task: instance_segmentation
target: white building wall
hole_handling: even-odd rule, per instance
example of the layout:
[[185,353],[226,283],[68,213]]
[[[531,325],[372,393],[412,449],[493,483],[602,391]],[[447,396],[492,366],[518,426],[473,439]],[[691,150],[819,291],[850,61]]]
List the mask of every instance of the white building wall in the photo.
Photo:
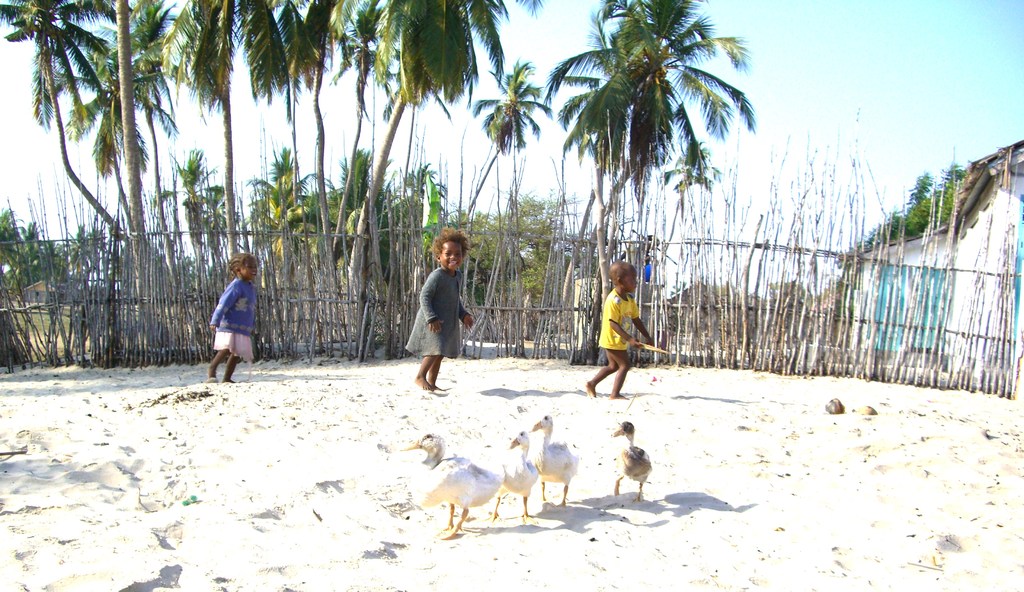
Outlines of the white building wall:
[[[999,188],[997,183],[992,183],[978,202],[979,206],[968,218],[960,229],[954,264],[955,272],[949,324],[950,337],[949,348],[953,362],[958,368],[969,363],[976,378],[980,378],[986,367],[1000,355],[998,344],[990,339],[1008,334],[1002,308],[1008,304],[1002,301],[1005,288],[1006,272],[1015,265],[1019,221],[1021,214],[1019,188],[1024,187],[1019,178],[1015,178],[1008,189]],[[980,337],[988,338],[988,347],[978,355],[978,348],[971,348],[971,340]],[[1020,357],[1021,338],[1018,334],[1016,341],[1015,359]],[[969,350],[974,350],[974,356],[969,359]],[[1021,313],[1019,306],[1016,315],[1019,320]]]

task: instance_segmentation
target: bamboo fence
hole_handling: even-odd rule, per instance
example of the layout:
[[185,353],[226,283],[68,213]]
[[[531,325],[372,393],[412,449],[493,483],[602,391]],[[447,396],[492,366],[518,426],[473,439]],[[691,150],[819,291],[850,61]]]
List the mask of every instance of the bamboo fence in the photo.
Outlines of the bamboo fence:
[[[769,210],[757,214],[728,187],[719,192],[687,191],[642,197],[616,195],[608,252],[641,268],[651,258],[652,279],[641,283],[637,293],[644,321],[669,354],[635,353],[637,363],[752,370],[799,376],[840,376],[932,387],[975,390],[1010,397],[1014,387],[1015,274],[1013,236],[994,238],[1006,263],[1002,273],[953,268],[950,248],[910,265],[900,243],[857,248],[869,224],[863,190],[855,185],[841,188],[833,172],[811,174],[786,188],[772,186]],[[203,363],[212,357],[209,317],[228,281],[226,235],[217,229],[196,233],[179,230],[177,220],[169,231],[145,235],[142,250],[100,233],[92,238],[48,241],[73,254],[64,276],[51,280],[43,302],[30,302],[0,274],[0,365],[11,371],[31,365],[131,366]],[[351,293],[347,254],[335,263],[330,246],[336,237],[351,249],[351,236],[262,230],[243,233],[241,246],[259,259],[257,323],[253,341],[257,359],[401,358],[417,312],[419,289],[433,265],[422,226],[421,199],[415,191],[401,190],[406,198],[387,201],[373,217],[366,298]],[[475,218],[449,202],[448,220],[463,220],[472,241],[487,239],[498,246],[485,274],[479,252],[471,249],[463,266],[467,280],[463,299],[476,317],[476,326],[464,335],[464,354],[563,359],[573,364],[598,364],[597,339],[604,288],[600,284],[591,203],[558,195],[552,233],[541,236],[519,224],[516,180],[496,212],[497,231],[474,229]],[[521,245],[538,240],[549,244],[541,298],[528,298],[523,291]],[[954,283],[977,287],[965,310],[923,309]],[[978,331],[949,330],[940,321],[956,313]],[[923,240],[933,246],[946,235],[934,227]],[[900,292],[887,288],[893,275],[906,279]],[[940,286],[930,279],[939,272],[947,279]],[[998,292],[996,307],[984,294]]]

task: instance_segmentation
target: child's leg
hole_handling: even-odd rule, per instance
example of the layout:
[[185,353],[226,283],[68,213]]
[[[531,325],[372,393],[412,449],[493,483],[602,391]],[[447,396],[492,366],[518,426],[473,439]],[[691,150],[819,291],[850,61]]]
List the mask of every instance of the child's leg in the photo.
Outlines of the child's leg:
[[426,377],[427,381],[433,389],[437,389],[437,382],[436,382],[443,356],[435,356],[435,360],[431,367],[428,369]]
[[[433,384],[427,380],[428,372],[435,366],[435,362],[439,367],[441,356],[428,355],[424,357],[418,370],[415,381],[415,384],[426,390],[434,390]],[[434,372],[436,378],[436,369]]]
[[[236,367],[238,363],[242,358],[236,355],[231,355],[228,359],[226,364],[224,376],[223,381],[225,383],[229,383],[233,382],[231,378]],[[227,350],[221,350],[226,352]]]
[[608,352],[609,362],[611,366],[611,361],[614,357],[617,369],[609,399],[626,399],[619,394],[627,374],[630,368],[628,353],[626,350],[617,350],[613,351],[609,350]]
[[607,365],[601,368],[595,375],[586,385],[586,391],[589,397],[597,397],[596,386],[609,375],[617,371],[619,360],[611,354],[613,350],[605,350],[607,355]]
[[211,362],[208,368],[208,379],[212,379],[216,380],[216,374],[219,364],[225,360],[230,355],[230,351],[226,349],[218,350]]

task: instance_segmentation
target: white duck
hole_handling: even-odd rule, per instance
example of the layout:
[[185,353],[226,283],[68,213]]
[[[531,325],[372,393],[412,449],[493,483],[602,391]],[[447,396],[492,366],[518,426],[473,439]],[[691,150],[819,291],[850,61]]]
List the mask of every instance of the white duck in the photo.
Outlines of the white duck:
[[635,430],[634,425],[628,421],[623,421],[613,433],[612,437],[625,436],[629,444],[621,451],[617,460],[619,475],[615,482],[614,495],[619,495],[621,480],[626,477],[639,482],[639,491],[634,501],[642,501],[642,488],[652,470],[652,464],[650,456],[642,449],[633,445]]
[[533,427],[531,431],[543,431],[544,437],[543,445],[533,458],[540,475],[542,500],[547,502],[545,487],[547,482],[564,483],[563,497],[560,505],[565,507],[570,482],[577,472],[580,458],[572,452],[564,442],[552,442],[553,419],[550,415],[546,415]]
[[[447,527],[437,536],[445,540],[454,538],[462,528],[471,507],[480,506],[488,502],[502,485],[502,476],[482,468],[463,457],[444,457],[446,451],[444,440],[438,435],[428,434],[410,444],[405,450],[422,449],[427,455],[423,462],[431,469],[418,483],[418,504],[425,508],[436,506],[445,503],[449,503],[449,517]],[[462,513],[458,524],[454,524],[455,505],[462,507]]]
[[528,511],[528,499],[531,489],[537,481],[539,476],[538,470],[534,464],[528,457],[530,443],[529,436],[525,431],[521,431],[511,442],[509,450],[519,449],[518,453],[504,463],[503,467],[504,473],[503,481],[492,516],[492,522],[498,519],[498,509],[501,499],[505,493],[512,493],[523,497],[523,512],[522,517],[524,524],[531,520]]

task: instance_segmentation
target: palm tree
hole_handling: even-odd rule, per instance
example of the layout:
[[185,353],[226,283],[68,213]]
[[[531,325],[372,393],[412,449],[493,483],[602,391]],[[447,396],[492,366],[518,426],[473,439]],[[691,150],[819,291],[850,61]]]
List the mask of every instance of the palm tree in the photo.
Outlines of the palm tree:
[[[702,157],[696,124],[686,107],[689,100],[697,101],[707,132],[715,138],[724,138],[736,113],[751,131],[755,125],[753,109],[744,93],[699,66],[723,53],[738,71],[747,68],[749,58],[743,42],[735,37],[714,37],[714,27],[708,18],[697,14],[696,0],[607,0],[596,18],[593,49],[564,61],[554,68],[548,83],[549,96],[565,85],[585,88],[584,92],[568,100],[559,115],[563,125],[573,125],[565,146],[578,146],[581,155],[589,152],[595,160],[597,171],[596,189],[599,250],[605,251],[604,230],[603,177],[610,173],[615,181],[610,189],[613,201],[624,181],[631,181],[640,200],[652,170],[662,166],[676,149],[676,134],[680,136],[679,148],[693,159]],[[603,283],[607,285],[607,253],[599,253]],[[605,35],[604,20],[619,25],[613,33]],[[706,170],[707,162],[696,166]]]
[[[293,173],[294,178],[299,178],[297,131],[295,109],[302,86],[312,86],[316,73],[320,66],[320,57],[316,43],[298,5],[295,0],[284,0],[278,7],[277,19],[285,51],[286,84],[284,89],[286,101],[286,115],[291,126],[292,146],[291,150]],[[323,20],[328,19],[322,8],[315,7],[314,15],[324,14]],[[298,201],[298,195],[293,195],[294,200]],[[323,205],[326,207],[326,196]]]
[[680,177],[674,187],[680,193],[695,185],[706,191],[710,191],[721,178],[721,172],[718,168],[711,166],[710,151],[704,142],[699,142],[697,151],[687,150],[676,162],[673,168],[665,173],[665,183],[670,184],[676,177]]
[[0,273],[10,273],[15,269],[17,262],[17,243],[20,236],[20,225],[12,209],[6,208],[0,211]]
[[6,36],[7,41],[16,42],[31,40],[35,46],[33,77],[33,116],[44,129],[49,129],[51,121],[56,125],[62,161],[66,174],[84,198],[110,228],[116,231],[118,224],[82,182],[72,168],[68,157],[64,124],[60,112],[60,95],[70,95],[74,109],[80,109],[82,104],[79,88],[79,79],[95,81],[95,74],[86,57],[86,53],[101,50],[103,43],[102,39],[85,28],[90,23],[112,20],[112,14],[105,3],[92,0],[10,0],[9,4],[0,4],[0,23],[13,27],[15,31]]
[[[378,80],[386,79],[392,68],[396,68],[399,86],[386,132],[380,145],[367,198],[361,210],[350,262],[350,280],[354,284],[360,307],[366,298],[366,250],[370,233],[376,233],[369,222],[375,217],[372,208],[383,185],[388,159],[402,115],[408,106],[417,106],[431,97],[446,103],[454,102],[472,90],[478,76],[476,57],[476,42],[480,41],[497,75],[503,74],[503,54],[498,27],[500,20],[508,16],[504,0],[391,0],[384,5],[379,26],[379,42],[375,68]],[[518,0],[534,11],[542,5],[542,0]]]
[[329,208],[332,220],[341,219],[345,230],[350,238],[354,233],[358,215],[369,186],[372,154],[367,149],[361,149],[356,152],[354,159],[348,159],[340,161],[341,171],[341,186],[351,188],[347,193],[344,189],[332,191],[329,197]]
[[249,68],[253,98],[265,97],[269,100],[287,84],[284,45],[269,0],[240,1],[188,0],[169,31],[164,50],[164,65],[178,86],[185,85],[206,108],[221,110],[224,132],[225,170],[223,187],[227,210],[226,219],[230,252],[237,250],[237,212],[234,191],[234,170],[230,91],[236,45],[241,41]]
[[[366,112],[365,91],[376,60],[378,40],[378,27],[381,17],[381,11],[377,0],[365,0],[356,10],[351,19],[347,21],[344,10],[349,4],[338,3],[332,14],[332,26],[334,30],[343,29],[345,34],[340,36],[343,59],[342,72],[352,67],[356,73],[356,130],[349,162],[355,162],[359,151],[358,147],[362,128],[363,118]],[[341,232],[346,213],[347,196],[352,195],[351,174],[345,177],[340,209],[336,218],[335,235],[333,249],[335,261],[340,258],[342,242]],[[322,159],[322,155],[318,155],[318,160]]]
[[499,154],[507,154],[513,150],[520,150],[526,147],[525,131],[529,130],[536,138],[540,137],[540,127],[533,118],[534,111],[538,110],[551,117],[551,111],[546,102],[541,100],[542,90],[529,80],[536,70],[531,63],[517,62],[511,73],[505,76],[494,76],[503,95],[502,99],[486,99],[475,102],[472,115],[477,116],[488,110],[482,125],[495,146],[495,153],[488,164],[475,192],[468,211],[470,217],[487,176]]
[[[549,99],[563,86],[582,88],[583,92],[568,99],[559,112],[559,123],[570,129],[564,145],[566,151],[576,145],[580,160],[589,155],[595,163],[595,183],[591,196],[594,212],[599,272],[601,276],[600,293],[609,285],[609,252],[611,248],[606,233],[608,226],[604,196],[604,183],[606,176],[614,173],[621,158],[625,135],[624,124],[628,110],[628,84],[622,72],[623,55],[615,46],[612,38],[605,29],[605,21],[595,14],[592,19],[591,49],[558,64],[549,75],[547,91]],[[600,302],[600,295],[596,293],[595,302]]]
[[[121,160],[123,153],[123,146],[121,98],[116,47],[112,45],[105,45],[103,49],[91,55],[96,76],[94,87],[92,84],[93,98],[73,113],[69,127],[70,138],[75,141],[79,141],[90,133],[95,131],[95,138],[93,146],[93,157],[98,173],[104,178],[115,177],[121,207],[124,212],[130,213],[132,207],[125,191],[122,176]],[[134,222],[130,221],[129,226],[134,231]]]
[[182,190],[184,194],[182,203],[196,259],[201,260],[205,257],[203,236],[208,233],[216,237],[215,230],[221,227],[220,199],[224,193],[222,188],[211,185],[210,181],[216,171],[207,167],[203,150],[191,150],[183,162],[176,163],[176,173],[181,182]]
[[[299,80],[312,91],[313,110],[317,128],[316,161],[316,173],[317,197],[323,233],[325,237],[329,232],[328,204],[324,160],[326,135],[319,101],[325,72],[331,62],[334,52],[334,42],[338,37],[340,29],[332,25],[332,15],[337,7],[346,9],[355,3],[348,0],[314,0],[310,2],[304,18],[300,15],[299,7],[293,0],[289,0],[282,5],[279,19],[287,55],[289,79],[289,116],[293,124],[293,150],[297,158],[297,142],[295,136],[294,117],[291,112],[298,89],[293,87]],[[299,174],[296,159],[295,176]]]
[[[697,14],[697,0],[606,0],[604,10],[606,18],[620,20],[616,43],[626,57],[623,65],[630,84],[627,155],[631,180],[639,196],[650,172],[664,165],[675,149],[675,135],[679,134],[679,145],[685,154],[700,158],[702,154],[696,127],[702,120],[708,133],[716,139],[724,139],[736,115],[753,132],[755,125],[754,111],[745,93],[701,67],[723,53],[735,70],[744,71],[749,67],[749,55],[742,40],[735,37],[716,37],[714,24],[705,16]],[[688,100],[696,100],[702,119],[695,121],[687,108]],[[707,163],[702,163],[696,168],[707,168]]]
[[[307,204],[308,188],[313,180],[311,175],[295,180],[294,156],[290,148],[283,146],[273,159],[267,179],[256,178],[248,182],[254,193],[253,212],[254,226],[283,234],[287,231],[295,233],[303,233],[314,229],[310,228],[308,222],[316,217]],[[280,253],[280,239],[274,249]]]
[[[155,123],[159,122],[161,128],[168,137],[173,137],[177,134],[169,88],[163,69],[162,54],[163,42],[173,20],[171,10],[165,7],[163,0],[140,0],[136,5],[133,15],[133,51],[135,61],[133,67],[136,74],[135,103],[145,116],[151,146],[154,188],[153,198],[159,226],[163,237],[166,263],[169,271],[174,271],[174,244],[166,218],[164,198],[167,194],[162,187],[159,154]],[[172,210],[176,218],[176,206]],[[143,162],[147,161],[143,154]]]
[[[125,194],[122,182],[120,161],[123,157],[127,166],[126,151],[123,144],[123,104],[119,72],[118,52],[114,45],[105,45],[103,51],[94,53],[91,58],[96,77],[96,86],[91,89],[95,95],[72,119],[71,132],[73,138],[78,139],[95,130],[93,155],[97,170],[103,177],[115,176],[123,205],[128,212],[132,206],[130,196]],[[159,60],[162,38],[160,33],[169,23],[168,11],[158,4],[147,0],[134,14],[133,63],[132,71],[136,73],[132,84],[137,107],[144,111],[150,130],[151,139],[155,147],[156,137],[153,121],[158,120],[166,134],[173,135],[176,131],[173,116],[163,109],[164,99],[169,100],[169,91],[161,70]],[[141,130],[136,129],[136,143],[143,169],[149,160]],[[159,195],[159,178],[157,178],[157,195]],[[160,229],[166,232],[166,222]],[[162,216],[162,208],[158,208],[158,213]]]

